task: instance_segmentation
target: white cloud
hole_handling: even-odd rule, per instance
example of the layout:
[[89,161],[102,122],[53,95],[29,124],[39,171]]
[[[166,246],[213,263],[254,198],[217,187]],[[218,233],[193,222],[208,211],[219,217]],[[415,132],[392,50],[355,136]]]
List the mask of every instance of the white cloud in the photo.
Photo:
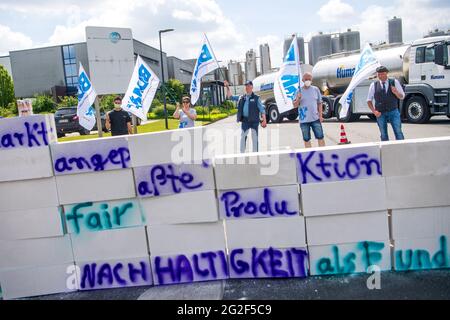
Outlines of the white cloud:
[[331,0],[328,2],[319,9],[318,14],[320,17],[322,22],[329,22],[344,21],[354,15],[355,11],[351,5],[341,1],[342,0]]
[[17,50],[29,48],[33,45],[32,39],[21,33],[11,30],[8,26],[0,25],[0,55],[8,55],[10,50]]

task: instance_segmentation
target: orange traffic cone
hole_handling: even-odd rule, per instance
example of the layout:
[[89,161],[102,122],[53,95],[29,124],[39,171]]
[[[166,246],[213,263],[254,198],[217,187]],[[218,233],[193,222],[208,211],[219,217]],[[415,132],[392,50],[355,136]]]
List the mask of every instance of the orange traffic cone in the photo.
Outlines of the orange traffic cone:
[[351,143],[347,138],[347,137],[344,126],[345,125],[341,124],[341,136],[339,145],[344,145],[351,144]]

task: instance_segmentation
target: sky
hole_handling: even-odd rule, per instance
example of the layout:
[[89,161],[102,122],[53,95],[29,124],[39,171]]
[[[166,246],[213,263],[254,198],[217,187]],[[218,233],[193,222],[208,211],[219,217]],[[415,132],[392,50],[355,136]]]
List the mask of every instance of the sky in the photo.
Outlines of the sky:
[[268,43],[270,47],[273,67],[279,66],[282,60],[283,39],[294,32],[308,39],[319,31],[326,32],[344,31],[349,28],[360,31],[362,44],[366,42],[379,43],[387,40],[387,20],[395,16],[403,18],[403,35],[405,43],[420,38],[430,30],[437,28],[446,30],[450,29],[450,0],[387,0],[367,1],[345,0],[261,0],[257,1],[227,0],[129,0],[125,1],[101,0],[36,0],[0,0],[0,55],[7,55],[9,51],[85,41],[85,26],[132,27],[134,38],[158,48],[158,29],[175,28],[175,32],[163,34],[163,50],[170,56],[176,56],[183,59],[195,58],[199,52],[203,33],[207,34],[218,60],[225,62],[231,59],[243,61],[247,50],[252,48],[258,51],[259,44]]

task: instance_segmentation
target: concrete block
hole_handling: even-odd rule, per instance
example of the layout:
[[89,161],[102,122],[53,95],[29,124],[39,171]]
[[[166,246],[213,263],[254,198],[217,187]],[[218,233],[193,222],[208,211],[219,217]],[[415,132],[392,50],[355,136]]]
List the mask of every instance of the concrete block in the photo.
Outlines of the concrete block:
[[222,219],[244,219],[259,218],[282,217],[291,217],[298,216],[300,211],[299,200],[298,185],[292,185],[288,186],[284,186],[249,189],[242,189],[222,191],[219,192],[219,211]]
[[271,247],[266,249],[252,248],[234,249],[230,250],[229,262],[230,278],[305,278],[308,274],[308,253],[306,248],[299,247],[278,249]]
[[388,211],[337,215],[329,216],[318,216],[306,218],[306,225],[308,245],[324,245],[338,243],[354,243],[362,241],[383,241],[389,238],[389,232]]
[[338,274],[366,273],[369,267],[374,265],[378,267],[380,271],[386,271],[391,270],[391,261],[390,244],[389,240],[373,242],[366,241],[356,243],[338,244],[333,244],[321,246],[308,246],[310,261],[310,276],[318,276]]
[[450,174],[450,143],[450,137],[437,137],[439,138],[419,139],[415,140],[397,141],[382,144],[381,148],[383,172],[384,176],[389,177],[404,176],[445,175]]
[[10,268],[31,267],[37,267],[55,265],[68,264],[73,263],[74,259],[72,252],[72,248],[69,236],[62,237],[58,237],[22,240],[0,240],[0,269]]
[[163,285],[187,283],[206,281],[214,281],[228,279],[229,274],[225,249],[221,250],[201,251],[193,253],[185,253],[165,255],[152,255],[151,260],[155,285]]
[[411,239],[406,239],[394,240],[394,269],[397,271],[423,270],[436,269],[443,269],[450,268],[450,262],[449,251],[450,245],[449,236],[444,235],[431,238]]
[[392,235],[394,240],[407,239],[432,238],[431,239],[444,235],[450,238],[450,207],[436,207],[434,208],[397,209],[392,211]]
[[127,199],[136,197],[132,169],[119,170],[91,173],[57,176],[56,180],[58,188],[59,200],[62,205],[69,204],[76,204],[89,201],[98,202],[108,200]]
[[229,220],[225,221],[225,225],[227,245],[228,249],[257,248],[301,248],[306,247],[305,222],[304,217],[294,217],[292,218],[251,219],[247,220]]
[[55,177],[49,178],[17,181],[11,182],[4,182],[0,183],[0,211],[4,212],[10,211],[25,210],[39,208],[57,207],[59,205]]
[[363,179],[377,178],[381,176],[382,172],[380,152],[380,145],[376,143],[363,144],[344,146],[336,146],[310,150],[303,149],[296,151],[296,159],[299,184],[307,184],[333,182],[339,181]]
[[247,189],[297,184],[296,171],[296,165],[295,154],[291,152],[278,152],[269,152],[254,154],[249,154],[231,155],[216,157],[214,160],[217,189],[222,190]]
[[68,288],[67,283],[69,276],[68,271],[74,270],[74,265],[73,264],[65,264],[39,267],[25,268],[20,268],[0,270],[0,281],[2,290],[3,298],[7,300],[21,298],[46,295],[61,293],[66,293],[76,291],[76,287]]
[[301,185],[301,196],[303,207],[303,215],[307,217],[338,214],[342,214],[364,212],[370,212],[387,210],[386,199],[386,191],[384,178],[369,179],[350,181],[335,182],[316,184]]
[[38,147],[26,149],[21,148],[1,150],[0,153],[0,182],[45,178],[54,176],[51,161],[50,151],[48,146],[44,146],[42,147]]
[[77,173],[96,172],[125,169],[131,167],[131,161],[127,138],[123,137],[112,137],[106,138],[68,142],[51,145],[51,150],[55,175],[73,174]]
[[182,253],[193,253],[213,251],[224,250],[226,246],[224,230],[222,221],[214,223],[189,224],[183,225],[165,225],[151,226],[147,227],[150,252],[151,256],[159,256],[174,255]]
[[207,152],[207,142],[204,138],[205,128],[198,127],[189,129],[175,130],[137,135],[133,135],[128,138],[132,161],[132,167],[139,167],[149,166],[169,163],[182,164],[180,163],[188,164],[192,163],[201,164],[204,159],[211,158]]
[[43,146],[47,146],[57,142],[57,138],[55,125],[54,116],[49,114],[50,115],[35,115],[24,117],[4,118],[0,119],[0,152],[5,150],[42,147]]
[[386,184],[387,204],[390,209],[400,209],[426,207],[431,207],[450,206],[450,199],[448,191],[450,188],[450,174],[437,176],[431,175],[420,176],[388,177],[386,179]]
[[55,207],[49,208],[41,208],[17,211],[0,212],[0,240],[14,240],[38,238],[54,237],[63,236],[64,234],[63,225],[59,208]]
[[210,190],[214,190],[215,188],[213,167],[206,161],[202,164],[183,164],[179,165],[169,164],[161,164],[153,166],[133,168],[136,184],[136,189],[139,197],[154,197],[191,192]]
[[127,199],[123,200],[98,202],[89,202],[73,205],[64,205],[64,218],[67,228],[68,233],[75,234],[90,232],[96,232],[104,230],[118,229],[123,228],[136,227],[144,225],[144,221],[139,202],[137,199]]
[[148,248],[145,227],[137,227],[135,228],[128,228],[80,234],[74,234],[70,235],[72,242],[74,257],[77,264],[80,261],[92,261],[111,260],[125,258],[134,258],[148,256]]
[[187,224],[207,222],[217,222],[219,218],[218,213],[216,198],[214,190],[210,190],[206,191],[184,193],[176,195],[148,198],[141,199],[141,205],[145,220],[148,225],[175,224]]
[[77,267],[80,267],[79,286],[80,290],[92,290],[118,288],[145,286],[149,286],[153,285],[153,278],[151,270],[150,258],[148,255],[140,258],[117,259],[100,261],[96,260],[87,262],[77,262]]

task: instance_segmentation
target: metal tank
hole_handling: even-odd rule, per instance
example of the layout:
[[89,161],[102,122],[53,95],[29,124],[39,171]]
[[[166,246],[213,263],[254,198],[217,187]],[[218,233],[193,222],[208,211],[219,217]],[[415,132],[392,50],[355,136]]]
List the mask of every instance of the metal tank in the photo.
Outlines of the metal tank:
[[310,41],[309,45],[310,53],[310,61],[309,61],[311,65],[315,65],[319,59],[320,57],[327,56],[331,54],[332,54],[332,45],[331,34],[327,34],[319,33],[319,35],[313,36]]
[[[313,70],[314,80],[313,78],[314,85],[318,86],[323,92],[327,91],[331,94],[340,94],[345,91],[351,80],[356,66],[359,60],[360,51],[353,51],[355,52],[338,54],[323,58],[316,64]],[[380,63],[385,66],[390,70],[389,76],[397,78],[402,82],[407,82],[408,76],[404,69],[404,58],[409,55],[409,46],[393,46],[374,48],[374,53]]]
[[[297,36],[297,42],[299,50],[300,60],[302,64],[306,63],[305,58],[305,42],[303,37],[301,37]],[[283,59],[285,57],[290,46],[291,45],[293,36],[291,36],[285,38],[283,49]]]
[[332,54],[339,53],[342,51],[341,49],[339,35],[337,34],[332,37]]
[[360,41],[360,35],[359,31],[353,31],[350,29],[348,29],[347,32],[342,33],[339,35],[340,49],[342,51],[347,52],[351,51],[358,50],[361,48]]
[[403,20],[394,16],[394,18],[388,21],[388,41],[390,44],[395,43],[402,43],[403,41],[402,21]]

